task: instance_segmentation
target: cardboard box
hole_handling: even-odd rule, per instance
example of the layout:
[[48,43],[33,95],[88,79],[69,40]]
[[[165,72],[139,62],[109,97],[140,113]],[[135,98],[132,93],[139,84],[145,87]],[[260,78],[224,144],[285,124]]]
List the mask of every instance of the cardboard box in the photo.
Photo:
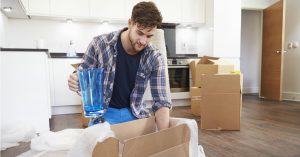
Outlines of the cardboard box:
[[[84,111],[82,101],[81,103],[81,112],[82,118],[81,116],[82,125],[84,128],[88,127],[89,121],[91,119],[84,116]],[[81,63],[74,63],[76,64],[71,64],[71,66],[75,69],[77,69]]]
[[232,65],[219,65],[214,63],[211,59],[215,60],[219,59],[215,57],[211,57],[205,56],[200,59],[202,60],[195,60],[190,63],[190,67],[192,75],[192,86],[197,87],[201,87],[201,76],[204,74],[210,74],[225,73],[229,73],[234,70],[234,66]]
[[155,132],[156,125],[154,117],[150,118],[142,119],[119,124],[113,125],[110,127],[115,134],[116,138],[111,137],[107,139],[102,142],[98,142],[95,147],[93,151],[93,157],[119,157],[119,153],[123,157],[139,157],[143,156],[156,157],[164,157],[168,156],[177,157],[189,157],[189,151],[190,131],[187,125],[183,124],[160,131]]
[[216,74],[212,75],[202,75],[202,82],[203,83],[202,90],[202,95],[201,118],[201,128],[204,129],[231,130],[240,130],[240,122],[242,103],[242,96],[241,92],[242,88],[242,75],[236,74]]
[[82,125],[84,128],[88,127],[88,126],[90,119],[90,118],[85,117],[84,114],[83,104],[81,102],[81,117]]
[[201,88],[197,87],[192,87],[190,92],[191,94],[191,113],[197,116],[201,116]]

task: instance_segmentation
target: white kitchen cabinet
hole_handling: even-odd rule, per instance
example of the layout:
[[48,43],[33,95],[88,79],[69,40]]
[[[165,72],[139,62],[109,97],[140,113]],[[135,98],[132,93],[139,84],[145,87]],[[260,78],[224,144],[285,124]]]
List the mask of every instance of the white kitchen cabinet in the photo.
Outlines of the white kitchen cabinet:
[[181,0],[181,22],[179,23],[205,23],[205,0]]
[[30,0],[21,0],[21,2],[20,0],[21,4],[25,10],[25,13],[28,14],[28,9],[29,11],[28,6],[29,2],[28,1]]
[[[91,20],[105,20],[115,22],[126,22],[131,17],[131,13],[134,5],[143,0],[112,0],[108,1],[102,0],[20,0],[25,9],[27,14],[37,16],[43,16],[46,18],[58,17],[71,18],[79,18],[82,20],[86,19]],[[162,15],[164,23],[182,23],[197,24],[205,22],[205,0],[145,0],[148,1],[152,1],[156,4]]]
[[125,10],[125,16],[129,19],[131,16],[132,10],[135,4],[136,4],[144,0],[125,0],[125,6],[124,4]]
[[[30,15],[49,16],[50,14],[50,0],[28,0],[28,14]],[[26,5],[26,1],[24,1],[25,6]],[[25,8],[26,10],[26,7]]]
[[68,17],[89,17],[89,1],[87,0],[51,0],[50,6],[50,10],[51,16]]
[[[180,22],[181,14],[181,0],[146,0],[149,1],[153,1],[157,6],[159,10],[160,10],[163,17],[163,22],[166,23],[178,23]],[[126,0],[126,9],[125,11],[128,18],[131,17],[131,12],[132,10],[134,5],[144,0]]]
[[111,1],[103,0],[90,0],[90,16],[94,18],[98,18],[102,20],[122,20],[124,21],[128,19],[129,17],[130,16],[126,17],[124,13],[125,13],[125,0],[109,0]]
[[166,23],[180,23],[181,13],[181,0],[153,0],[153,1],[157,6],[158,8],[161,12],[163,18],[163,22]]
[[1,129],[4,129],[8,126],[16,126],[22,123],[22,124],[34,127],[35,131],[39,133],[49,131],[50,105],[50,91],[48,57],[45,52],[9,51],[0,51],[1,65],[1,72],[0,70],[1,78],[1,93]]
[[66,106],[77,105],[81,104],[81,97],[76,93],[70,90],[68,86],[68,79],[70,74],[75,70],[71,65],[72,64],[81,62],[81,59],[73,58],[52,58],[50,59],[51,73],[51,85],[52,101],[51,105],[52,107],[59,106]]

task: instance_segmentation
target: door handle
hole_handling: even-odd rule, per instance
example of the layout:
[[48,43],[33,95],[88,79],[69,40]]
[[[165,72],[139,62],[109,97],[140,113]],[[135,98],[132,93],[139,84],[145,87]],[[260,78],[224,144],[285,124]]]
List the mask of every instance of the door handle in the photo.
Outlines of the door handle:
[[288,52],[284,50],[282,51],[276,51],[277,54],[280,54],[281,52],[285,53]]

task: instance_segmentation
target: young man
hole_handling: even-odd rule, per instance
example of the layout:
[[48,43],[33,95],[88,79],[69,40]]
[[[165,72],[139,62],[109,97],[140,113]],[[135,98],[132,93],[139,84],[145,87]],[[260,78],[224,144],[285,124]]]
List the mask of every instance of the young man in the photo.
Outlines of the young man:
[[[154,104],[153,103],[152,109],[155,115],[158,129],[164,129],[169,127],[169,110],[171,107],[171,103],[167,97],[166,91],[165,64],[162,56],[157,48],[150,44],[150,42],[157,28],[161,25],[162,17],[160,12],[153,2],[140,2],[134,6],[131,17],[128,21],[128,28],[125,28],[119,31],[106,34],[95,37],[89,45],[82,62],[79,68],[84,68],[100,67],[104,68],[103,85],[104,99],[104,107],[108,109],[104,116],[105,120],[112,124],[120,123],[142,118],[147,118],[151,114],[147,111],[146,106],[142,100],[148,81],[150,81],[150,86]],[[74,73],[70,75],[68,82],[70,90],[78,92],[79,88],[77,74]],[[91,119],[90,124],[96,124],[95,120]]]

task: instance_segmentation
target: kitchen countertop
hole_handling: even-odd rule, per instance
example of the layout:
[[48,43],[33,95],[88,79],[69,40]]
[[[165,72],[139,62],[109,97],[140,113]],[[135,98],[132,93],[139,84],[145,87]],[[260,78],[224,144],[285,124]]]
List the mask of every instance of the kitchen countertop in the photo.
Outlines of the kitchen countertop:
[[17,51],[32,52],[44,52],[48,53],[50,51],[47,49],[42,49],[28,48],[0,48],[0,51]]
[[51,53],[53,52],[49,53],[51,59],[52,58],[82,58],[84,54],[85,53],[75,53],[74,55],[70,56],[69,57],[68,53]]
[[49,49],[43,49],[27,48],[0,48],[0,51],[13,52],[45,52],[48,56],[50,58],[82,58],[84,54],[85,53],[76,53],[76,54],[71,56],[67,53],[53,52],[49,52]]

